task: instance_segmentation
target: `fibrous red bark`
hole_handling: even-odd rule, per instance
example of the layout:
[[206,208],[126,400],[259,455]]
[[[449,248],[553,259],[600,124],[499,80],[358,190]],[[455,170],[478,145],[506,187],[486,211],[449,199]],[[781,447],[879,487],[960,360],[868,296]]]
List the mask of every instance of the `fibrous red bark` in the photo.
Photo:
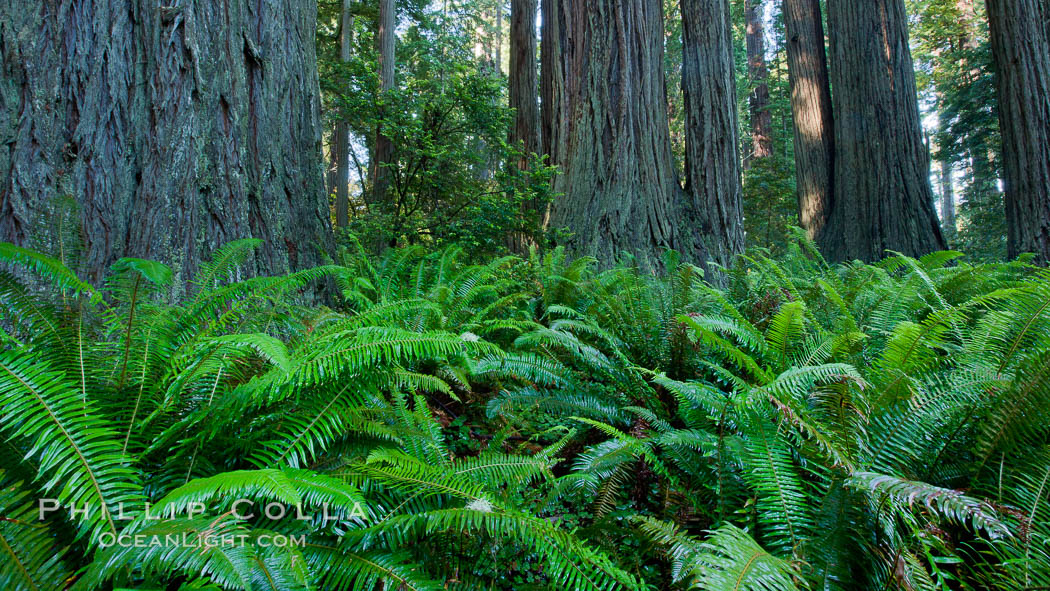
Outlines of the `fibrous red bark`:
[[833,114],[822,17],[819,0],[783,0],[783,11],[787,40],[787,52],[794,130],[794,151],[800,224],[810,238],[815,238],[823,228],[833,205]]
[[1008,255],[1014,257],[1025,252],[1035,252],[1043,264],[1050,262],[1050,37],[1046,25],[1050,12],[1036,0],[987,0],[993,54],[995,59],[999,114],[1003,141],[1003,163],[1008,235]]
[[929,179],[929,155],[923,139],[903,0],[840,0],[828,3],[831,54],[830,65],[835,136],[833,183],[834,204],[819,240],[825,256],[834,261],[852,260],[877,261],[894,251],[917,257],[946,247],[933,205],[934,198]]
[[2,3],[0,9],[0,240],[49,249],[56,238],[38,230],[56,215],[55,202],[68,195],[76,204],[74,231],[82,248],[73,264],[96,282],[119,256],[152,258],[172,264],[179,279],[187,280],[210,249],[234,239],[254,236],[265,241],[244,272],[269,273],[316,264],[331,242],[320,147],[319,90],[314,49],[315,5],[297,0],[208,2],[173,0],[160,4],[138,0],[72,0],[64,2]]
[[751,122],[752,147],[749,160],[771,157],[773,153],[772,130],[773,124],[770,106],[770,93],[768,83],[768,70],[765,57],[765,49],[764,28],[760,11],[760,0],[746,0],[746,48],[751,89],[749,97],[749,107]]

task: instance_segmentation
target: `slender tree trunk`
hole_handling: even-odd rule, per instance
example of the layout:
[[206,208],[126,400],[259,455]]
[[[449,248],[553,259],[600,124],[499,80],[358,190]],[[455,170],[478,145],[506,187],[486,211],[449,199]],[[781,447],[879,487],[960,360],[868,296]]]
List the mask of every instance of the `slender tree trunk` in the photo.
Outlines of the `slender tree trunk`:
[[318,82],[314,45],[316,10],[314,2],[295,0],[208,2],[172,0],[157,4],[127,0],[71,0],[60,2],[0,2],[0,240],[47,249],[56,243],[36,230],[56,215],[55,201],[65,195],[76,201],[76,225],[71,228],[81,244],[78,258],[66,260],[96,282],[119,256],[159,259],[174,266],[178,286],[188,279],[211,249],[236,238],[255,237],[264,241],[243,270],[245,274],[274,273],[316,264],[332,242],[324,188]]
[[750,157],[745,161],[748,166],[752,159],[766,158],[773,155],[772,134],[772,113],[770,109],[770,95],[768,83],[768,70],[765,57],[764,29],[760,9],[762,0],[746,0],[746,47],[751,90],[749,98],[749,107],[751,119],[751,127],[752,145]]
[[[519,170],[528,170],[530,161],[530,154],[540,153],[541,147],[536,53],[537,45],[535,26],[538,6],[537,0],[512,0],[510,23],[509,106],[515,112],[508,143],[523,152],[515,163]],[[526,253],[534,241],[524,233],[514,232],[509,238],[508,245],[512,251],[522,254]],[[541,226],[545,224],[548,211],[545,203],[525,203],[523,213],[526,217],[533,216]]]
[[987,0],[993,54],[995,61],[1000,120],[1003,142],[1003,161],[1008,241],[1008,255],[1012,258],[1024,252],[1035,252],[1042,263],[1050,262],[1050,39],[1047,32],[1045,17],[1037,0]]
[[662,0],[549,0],[544,3],[543,64],[545,143],[561,173],[554,180],[554,191],[560,194],[551,213],[551,226],[572,231],[566,245],[572,253],[596,255],[601,265],[608,267],[623,253],[632,253],[645,268],[659,267],[659,252],[667,247],[680,251],[686,259],[701,262],[707,259],[702,243],[692,240],[692,233],[684,231],[681,215],[685,199],[675,173],[668,129],[663,61],[663,20]]
[[823,228],[833,205],[833,115],[820,0],[783,0],[783,10],[787,39],[787,52],[794,130],[794,149],[800,222],[809,237],[814,240]]
[[[978,148],[970,152],[971,168],[971,185],[968,192],[967,199],[986,204],[990,203],[1005,204],[997,183],[999,171],[993,159],[992,150]],[[1005,208],[1002,213],[1005,217]]]
[[495,16],[494,61],[495,67],[497,71],[502,73],[503,61],[502,63],[503,33],[504,2],[501,0],[497,3]]
[[733,256],[743,250],[741,165],[738,151],[739,135],[736,105],[736,89],[729,0],[681,0],[683,28],[683,60],[682,81],[685,104],[686,152],[685,170],[686,182],[685,190],[686,200],[680,214],[687,237],[678,239],[680,243],[689,245],[699,261],[712,260],[722,266],[729,266]]
[[[525,153],[537,153],[541,149],[539,127],[540,116],[537,89],[537,79],[536,56],[537,44],[535,28],[537,9],[537,0],[512,0],[511,9],[510,66],[509,91],[509,107],[514,110],[514,120],[509,139],[512,145],[523,148]],[[524,157],[518,163],[519,168],[525,169],[528,164],[528,158]]]
[[[349,126],[347,122],[341,120],[336,124],[334,133],[333,158],[335,159],[336,225],[341,228],[348,226],[349,208]],[[344,63],[350,61],[353,23],[353,16],[351,12],[351,0],[343,0],[342,10],[340,22],[340,58]]]
[[563,90],[566,86],[562,56],[566,43],[564,22],[572,16],[564,13],[567,7],[562,0],[541,0],[540,84],[541,106],[541,139],[542,153],[548,156],[551,163],[558,161],[560,155],[555,153],[558,147],[565,143],[560,137],[561,128],[556,114],[566,112],[566,105],[555,102],[564,100],[567,95]]
[[940,163],[941,169],[941,201],[942,223],[944,230],[945,239],[950,242],[954,240],[957,230],[952,164],[949,158],[943,158]]
[[[388,92],[395,88],[396,32],[396,9],[394,0],[379,0],[379,22],[377,37],[377,42],[379,53],[380,89],[381,95],[385,98]],[[387,167],[393,162],[394,150],[393,142],[384,132],[381,124],[377,130],[371,173],[373,180],[373,205],[381,211],[392,207],[390,194],[391,173]]]
[[326,195],[330,196],[336,189],[336,185],[338,156],[336,155],[337,131],[338,125],[336,125],[329,135],[325,147],[326,166],[325,175],[325,185]]
[[[939,145],[938,150],[938,158],[940,170],[940,206],[942,230],[946,243],[950,244],[955,241],[957,230],[953,167],[953,155],[945,145]],[[941,108],[940,133],[941,138],[947,138],[950,130],[950,123],[946,112]]]
[[923,138],[903,0],[839,0],[829,3],[829,18],[835,137],[834,186],[835,204],[819,240],[827,257],[836,261],[859,259],[873,262],[886,256],[889,250],[916,257],[945,247],[933,204],[934,197],[929,182],[929,157]]

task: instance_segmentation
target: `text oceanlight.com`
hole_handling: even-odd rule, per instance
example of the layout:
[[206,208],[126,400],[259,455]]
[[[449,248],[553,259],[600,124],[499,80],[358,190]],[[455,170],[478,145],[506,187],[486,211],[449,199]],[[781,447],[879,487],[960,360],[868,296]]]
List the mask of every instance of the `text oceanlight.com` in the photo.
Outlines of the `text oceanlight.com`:
[[301,547],[306,545],[306,535],[292,536],[272,534],[253,535],[249,534],[203,535],[193,533],[171,534],[161,536],[140,534],[135,535],[106,533],[100,535],[98,539],[99,545],[104,548],[115,546],[126,548],[170,547],[218,548],[251,545],[262,547]]
[[[134,533],[142,529],[133,525],[127,532],[102,532],[96,541],[103,548],[116,546],[126,548],[169,547],[218,548],[251,545],[262,547],[303,547],[306,543],[306,535],[287,535],[261,531],[252,533],[215,531],[219,521],[228,517],[243,523],[252,520],[265,520],[272,522],[283,520],[308,521],[324,523],[343,520],[368,521],[368,513],[360,503],[344,504],[335,509],[324,503],[314,512],[307,512],[300,506],[274,502],[263,504],[247,499],[237,499],[211,524],[196,527],[196,531],[160,534]],[[210,519],[205,504],[200,502],[189,502],[180,510],[171,505],[159,507],[146,503],[126,511],[122,503],[111,509],[105,509],[106,516],[117,522],[124,521],[152,522],[185,519]],[[73,521],[90,519],[103,508],[89,506],[61,505],[57,499],[38,499],[38,520],[43,521],[52,513],[61,513]]]

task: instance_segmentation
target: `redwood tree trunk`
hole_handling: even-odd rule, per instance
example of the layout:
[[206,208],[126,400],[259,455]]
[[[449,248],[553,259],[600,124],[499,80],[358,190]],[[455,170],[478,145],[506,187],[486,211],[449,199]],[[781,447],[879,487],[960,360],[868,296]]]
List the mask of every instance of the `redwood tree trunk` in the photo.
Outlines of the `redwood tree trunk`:
[[609,266],[625,251],[648,258],[659,247],[670,247],[675,198],[674,178],[666,119],[659,105],[663,105],[662,45],[656,24],[662,22],[661,4],[656,0],[633,2],[625,0],[557,0],[550,15],[544,14],[545,46],[551,32],[562,41],[550,67],[559,71],[554,87],[549,89],[554,129],[550,133],[552,162],[561,168],[554,184],[555,192],[563,194],[554,205],[550,224],[556,228],[567,228],[574,233],[567,244],[573,253],[595,255],[603,266]]
[[772,113],[770,109],[770,94],[768,84],[768,70],[765,58],[764,29],[759,10],[761,0],[746,0],[746,48],[751,89],[749,100],[749,106],[751,121],[752,148],[750,158],[755,159],[768,157],[773,154],[772,137]]
[[152,258],[172,264],[180,281],[186,281],[210,250],[233,239],[259,237],[265,244],[248,263],[246,273],[271,273],[316,264],[331,241],[320,148],[319,93],[314,44],[316,11],[315,3],[296,0],[205,2],[174,0],[160,3],[137,0],[71,0],[62,2],[0,3],[0,240],[47,249],[56,243],[40,230],[55,214],[55,200],[67,195],[76,200],[76,227],[82,249],[73,264],[97,282],[111,263],[121,256]]
[[[380,93],[384,95],[395,88],[396,30],[396,9],[394,0],[380,0],[377,42],[379,57],[380,81]],[[391,174],[387,167],[393,162],[394,148],[392,140],[384,133],[381,124],[377,132],[371,168],[371,175],[373,179],[372,204],[380,210],[390,207],[391,196],[389,194]]]
[[688,260],[704,261],[703,246],[683,230],[679,212],[684,201],[673,163],[667,118],[663,57],[663,25],[662,0],[561,0],[548,2],[544,15],[544,67],[546,135],[552,162],[561,169],[554,182],[555,193],[561,193],[554,204],[550,223],[553,228],[568,228],[572,233],[566,244],[572,253],[593,255],[607,268],[623,253],[632,253],[644,267],[659,267],[659,250],[675,248]]
[[835,137],[834,190],[836,201],[819,240],[828,259],[878,261],[890,250],[917,257],[945,247],[933,204],[934,197],[929,181],[929,158],[923,139],[916,94],[916,86],[909,46],[904,0],[838,0],[829,3],[829,18]]
[[[332,150],[335,161],[336,225],[341,228],[348,226],[349,216],[349,136],[350,132],[348,122],[340,121],[335,125],[334,138],[334,144]],[[349,62],[351,57],[351,49],[353,18],[351,11],[351,0],[343,0],[340,21],[340,59],[344,62]]]
[[733,255],[743,251],[742,194],[735,77],[729,0],[681,0],[683,35],[683,60],[682,81],[685,104],[686,151],[685,171],[686,179],[686,201],[681,214],[684,230],[689,235],[681,242],[691,245],[699,261],[710,259],[723,266],[730,265]]
[[952,168],[951,160],[945,157],[940,161],[941,171],[940,183],[941,185],[941,216],[944,233],[946,240],[953,240],[957,231],[955,209],[955,201]]
[[783,0],[783,14],[787,37],[787,51],[792,110],[794,123],[794,150],[800,223],[810,238],[815,239],[823,228],[833,205],[833,115],[820,0]]
[[1003,142],[1003,161],[1008,239],[1008,256],[1013,257],[1025,252],[1035,252],[1043,264],[1050,262],[1050,41],[1038,0],[988,0],[987,5],[991,34],[991,42],[997,70],[997,85],[1000,120]]
[[564,101],[566,94],[555,90],[565,88],[564,69],[562,55],[567,41],[564,37],[566,33],[564,22],[572,16],[563,12],[569,7],[561,0],[541,0],[540,84],[541,106],[541,124],[540,128],[542,153],[548,155],[551,163],[555,162],[557,158],[555,152],[560,142],[556,139],[560,132],[560,125],[556,115],[566,111],[564,104],[558,104],[554,101]]
[[[535,26],[538,6],[537,0],[512,0],[510,23],[509,106],[514,110],[514,118],[509,135],[509,143],[523,152],[515,164],[521,170],[528,170],[530,163],[530,155],[541,151],[540,127],[540,111],[537,86],[537,65],[536,61],[537,45]],[[530,202],[523,204],[523,219],[533,219],[541,226],[547,223],[547,203]],[[535,241],[523,232],[512,232],[508,239],[508,248],[519,254],[526,254]]]
[[[537,153],[541,150],[539,127],[540,117],[537,90],[537,78],[536,57],[537,45],[535,28],[537,8],[537,0],[512,0],[511,9],[509,95],[509,105],[514,111],[514,120],[509,139],[513,146],[522,148],[526,153]],[[528,164],[528,157],[523,157],[518,164],[523,170]]]

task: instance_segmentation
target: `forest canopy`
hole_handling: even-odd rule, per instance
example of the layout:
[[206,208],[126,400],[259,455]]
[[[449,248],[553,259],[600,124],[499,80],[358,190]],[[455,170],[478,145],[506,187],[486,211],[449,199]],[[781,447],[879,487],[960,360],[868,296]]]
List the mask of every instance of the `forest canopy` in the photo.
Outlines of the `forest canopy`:
[[0,587],[18,591],[791,590],[953,591],[1050,589],[1050,84],[1050,3],[1043,0],[493,0],[46,1],[0,0]]

